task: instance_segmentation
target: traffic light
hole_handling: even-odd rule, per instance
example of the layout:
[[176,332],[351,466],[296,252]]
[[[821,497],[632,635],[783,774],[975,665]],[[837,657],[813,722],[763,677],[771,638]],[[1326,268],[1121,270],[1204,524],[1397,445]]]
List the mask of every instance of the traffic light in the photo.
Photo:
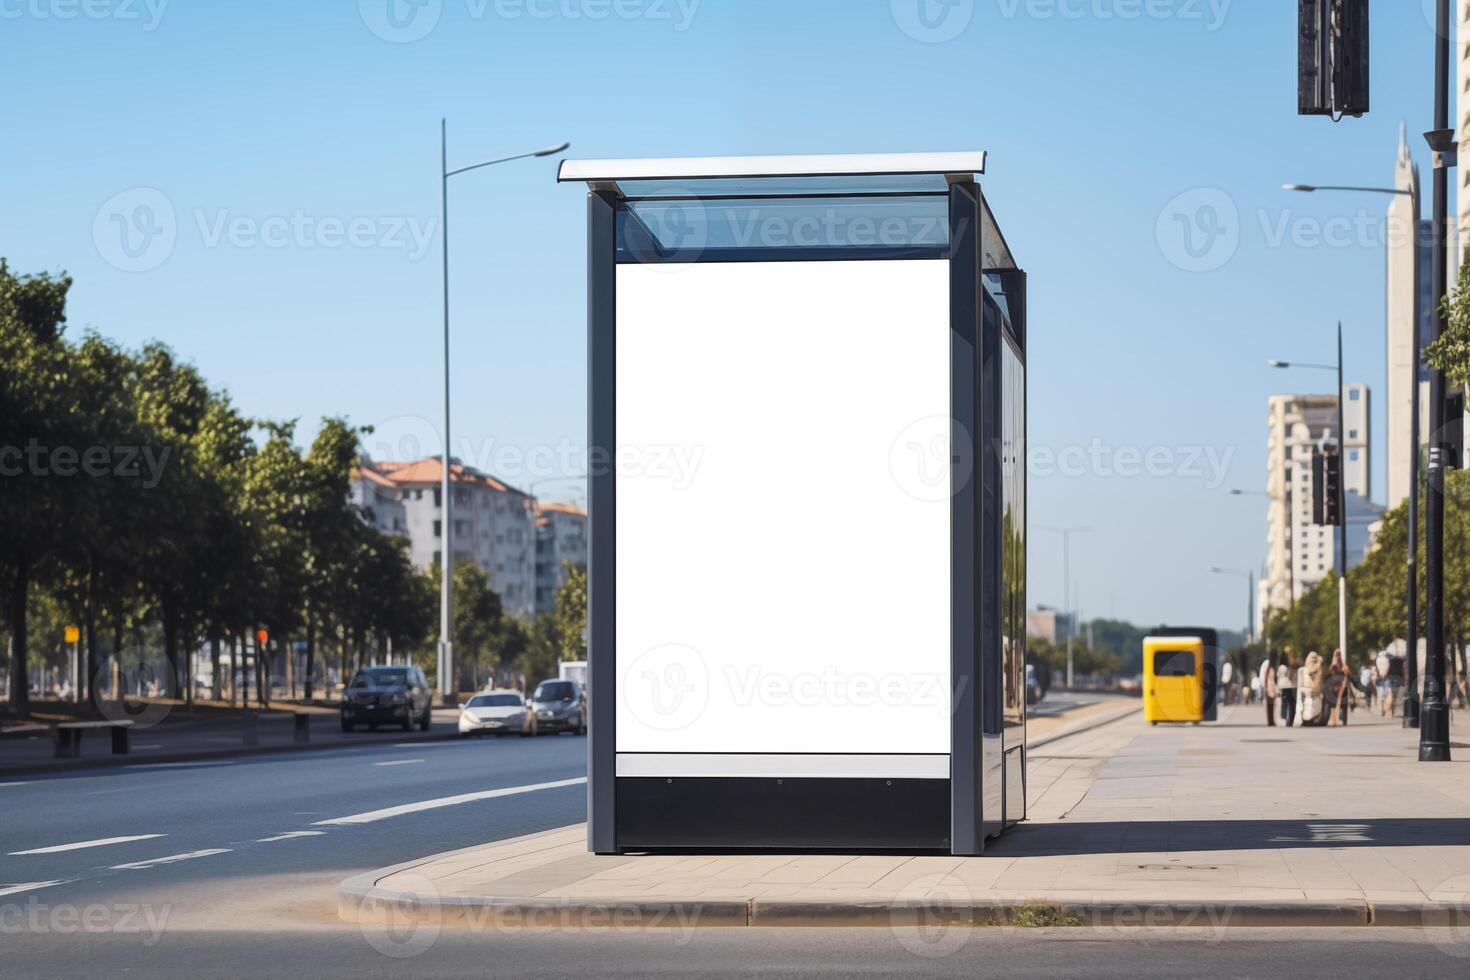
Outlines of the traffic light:
[[1369,0],[1299,0],[1299,31],[1298,110],[1300,115],[1361,116],[1369,111]]
[[1338,527],[1342,522],[1341,504],[1342,474],[1341,456],[1336,447],[1329,446],[1321,450],[1314,450],[1312,458],[1312,500],[1313,524]]

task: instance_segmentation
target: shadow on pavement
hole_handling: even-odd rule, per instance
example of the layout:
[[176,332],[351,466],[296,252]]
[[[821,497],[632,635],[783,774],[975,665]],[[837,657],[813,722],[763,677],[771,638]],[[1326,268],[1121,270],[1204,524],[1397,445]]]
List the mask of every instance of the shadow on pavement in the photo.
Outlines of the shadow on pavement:
[[987,846],[987,853],[1003,856],[1049,856],[1194,851],[1302,848],[1461,846],[1470,840],[1470,818],[1417,818],[1351,819],[1323,818],[1319,820],[1087,821],[1020,825]]

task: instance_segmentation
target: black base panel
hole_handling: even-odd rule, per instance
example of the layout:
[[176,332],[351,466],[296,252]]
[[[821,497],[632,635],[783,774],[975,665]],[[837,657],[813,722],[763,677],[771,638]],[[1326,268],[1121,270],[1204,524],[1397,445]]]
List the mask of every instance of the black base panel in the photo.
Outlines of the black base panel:
[[626,777],[616,779],[616,837],[619,851],[674,849],[924,850],[950,852],[950,780],[944,779],[801,778],[698,778]]

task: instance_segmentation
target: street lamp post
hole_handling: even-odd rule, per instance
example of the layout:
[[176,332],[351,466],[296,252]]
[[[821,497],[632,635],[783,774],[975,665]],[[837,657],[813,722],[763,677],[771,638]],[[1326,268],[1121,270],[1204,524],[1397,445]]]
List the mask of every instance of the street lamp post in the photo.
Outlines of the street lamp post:
[[1337,434],[1339,459],[1338,510],[1339,523],[1338,528],[1339,624],[1339,647],[1345,659],[1348,655],[1347,638],[1347,598],[1346,587],[1347,565],[1347,534],[1348,518],[1346,502],[1346,433],[1345,428],[1343,356],[1342,349],[1342,326],[1340,320],[1337,326],[1337,361],[1335,366],[1329,365],[1273,360],[1267,362],[1270,367],[1281,369],[1304,368],[1335,371],[1337,379]]
[[[1070,555],[1070,536],[1074,533],[1089,533],[1093,528],[1078,526],[1061,527],[1049,526],[1040,526],[1039,530],[1052,531],[1062,535],[1063,549],[1064,603],[1068,617],[1073,615],[1071,608]],[[1074,681],[1074,662],[1073,639],[1077,625],[1075,618],[1069,627],[1067,639],[1067,660],[1066,681],[1068,690],[1072,689]]]
[[[1421,703],[1419,761],[1450,761],[1449,712],[1444,690],[1445,654],[1443,571],[1444,505],[1444,481],[1449,447],[1445,443],[1446,382],[1442,370],[1430,369],[1430,436],[1426,496],[1426,654]],[[1436,310],[1433,333],[1437,341],[1447,327],[1444,305],[1448,289],[1448,170],[1457,165],[1455,135],[1450,123],[1449,102],[1450,76],[1450,0],[1437,0],[1435,34],[1434,129],[1425,135],[1433,155],[1433,236],[1431,254],[1431,288]],[[1417,657],[1417,650],[1408,652],[1411,660]]]
[[1412,315],[1410,373],[1410,428],[1407,563],[1406,693],[1403,704],[1403,727],[1419,728],[1419,700],[1417,688],[1418,610],[1417,570],[1420,418],[1419,388],[1421,367],[1420,326],[1422,315],[1420,292],[1420,239],[1418,230],[1420,210],[1418,190],[1375,187],[1287,184],[1284,189],[1303,192],[1331,191],[1381,194],[1409,197],[1412,202]]
[[1214,566],[1209,570],[1215,574],[1240,576],[1246,579],[1248,584],[1247,607],[1247,626],[1244,634],[1247,642],[1255,640],[1255,608],[1254,601],[1255,585],[1254,572],[1250,570],[1243,570]]
[[534,151],[517,154],[451,170],[447,161],[447,120],[441,119],[441,213],[443,312],[443,373],[444,415],[441,466],[441,573],[440,634],[438,649],[438,686],[442,704],[453,704],[452,596],[453,552],[453,522],[451,425],[448,196],[448,182],[450,177],[502,163],[533,157],[543,157],[561,153],[570,146],[566,142]]

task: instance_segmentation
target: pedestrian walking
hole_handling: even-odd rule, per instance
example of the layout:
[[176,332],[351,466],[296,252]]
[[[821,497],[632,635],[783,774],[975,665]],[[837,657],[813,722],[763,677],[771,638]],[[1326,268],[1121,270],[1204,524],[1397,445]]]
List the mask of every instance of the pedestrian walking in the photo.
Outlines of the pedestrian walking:
[[1290,651],[1285,651],[1282,656],[1281,661],[1277,669],[1277,688],[1282,724],[1286,727],[1292,727],[1296,723],[1297,711],[1296,671]]
[[1379,677],[1379,716],[1386,717],[1394,717],[1394,658],[1390,657],[1386,649],[1377,655],[1377,659],[1373,664],[1373,668]]
[[1322,658],[1317,652],[1311,651],[1306,656],[1303,667],[1298,670],[1297,677],[1298,716],[1302,727],[1318,727],[1326,724],[1327,718],[1324,703],[1324,686],[1325,676]]
[[1258,671],[1258,680],[1265,708],[1267,727],[1274,727],[1276,723],[1275,716],[1275,707],[1278,694],[1276,682],[1276,670],[1273,664],[1273,658],[1269,657],[1262,662]]
[[1228,706],[1234,704],[1234,671],[1233,662],[1227,657],[1220,672],[1220,682],[1223,692],[1224,703]]
[[1338,649],[1334,652],[1324,685],[1324,698],[1328,708],[1327,724],[1334,727],[1347,725],[1349,708],[1356,699],[1352,678],[1342,650]]

